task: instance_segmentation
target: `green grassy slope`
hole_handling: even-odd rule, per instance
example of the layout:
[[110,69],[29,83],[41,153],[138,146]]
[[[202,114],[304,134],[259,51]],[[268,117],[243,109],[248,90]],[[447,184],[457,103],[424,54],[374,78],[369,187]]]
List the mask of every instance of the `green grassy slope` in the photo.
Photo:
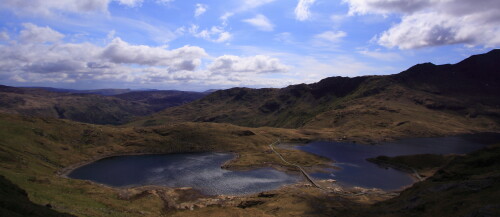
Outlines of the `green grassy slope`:
[[206,93],[194,92],[183,91],[167,90],[158,90],[156,91],[137,91],[115,95],[114,97],[131,102],[142,103],[148,105],[148,108],[155,112],[163,110],[167,108],[177,106],[191,102],[199,99],[207,95]]
[[427,217],[439,216],[443,217],[472,216],[500,216],[500,144],[492,147],[472,153],[466,156],[461,156],[457,157],[445,167],[439,170],[436,174],[425,181],[416,184],[410,188],[403,191],[400,196],[394,198],[363,209],[352,209],[337,213],[340,216],[418,216]]
[[28,198],[26,192],[2,176],[0,176],[0,216],[19,217],[70,217],[74,215],[60,213],[51,209],[50,208],[51,204],[44,206],[32,203]]
[[[30,200],[37,204],[50,204],[56,210],[81,216],[123,216],[126,212],[127,216],[159,216],[163,214],[164,203],[161,198],[152,194],[133,201],[119,198],[120,190],[110,188],[84,181],[64,178],[58,175],[66,167],[107,156],[125,154],[221,151],[237,153],[239,157],[228,164],[225,168],[238,169],[274,166],[280,167],[281,161],[275,154],[268,150],[268,144],[279,138],[308,138],[299,131],[267,128],[252,128],[240,127],[228,124],[206,123],[181,123],[170,125],[150,127],[121,127],[86,124],[65,120],[0,114],[0,174],[27,192]],[[287,150],[286,154],[293,161],[309,166],[328,163],[328,160],[294,150]]]

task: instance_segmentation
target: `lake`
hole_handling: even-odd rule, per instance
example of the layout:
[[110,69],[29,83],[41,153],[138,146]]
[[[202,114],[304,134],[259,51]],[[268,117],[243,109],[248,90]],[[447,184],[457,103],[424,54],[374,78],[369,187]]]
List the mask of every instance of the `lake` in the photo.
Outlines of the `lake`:
[[[256,193],[279,188],[284,185],[304,180],[301,175],[288,174],[271,168],[263,168],[246,171],[232,171],[220,168],[224,163],[234,158],[234,154],[208,152],[210,153],[195,153],[123,156],[110,157],[86,165],[69,172],[68,177],[78,179],[88,180],[116,187],[129,187],[149,185],[156,185],[172,187],[193,187],[208,195],[239,195]],[[351,143],[335,142],[313,142],[306,145],[293,147],[307,152],[330,158],[335,161],[334,165],[342,169],[338,170],[332,169],[325,173],[316,173],[310,174],[317,179],[334,179],[344,186],[358,186],[370,188],[378,188],[386,190],[397,190],[412,184],[416,181],[407,173],[390,168],[383,168],[366,160],[380,155],[391,156],[422,154],[459,154],[468,153],[481,148],[493,141],[500,141],[500,134],[482,134],[439,138],[426,138],[406,139],[379,145],[363,145]]]
[[77,179],[90,180],[94,182],[116,187],[129,187],[149,185],[156,185],[172,187],[193,187],[208,195],[235,195],[250,194],[275,189],[287,184],[295,183],[303,179],[298,175],[292,175],[270,168],[263,168],[246,171],[231,171],[220,168],[223,163],[234,158],[234,154],[224,153],[186,153],[184,154],[142,155],[132,156],[120,156],[105,158],[78,168],[69,173],[68,177]]
[[311,174],[314,178],[321,179],[336,179],[341,185],[348,186],[357,186],[371,188],[378,188],[386,190],[396,190],[412,184],[416,181],[407,173],[390,168],[384,168],[377,165],[366,160],[368,158],[372,158],[383,155],[392,157],[395,156],[421,154],[462,154],[471,152],[482,148],[492,142],[496,142],[500,141],[500,134],[479,134],[475,135],[469,135],[438,138],[423,138],[405,139],[393,142],[390,142],[379,145],[362,145],[353,143],[335,142],[313,142],[303,146],[295,146],[295,148],[311,153],[329,158],[335,161],[334,165],[341,168],[340,170],[334,170],[332,169],[325,173],[317,173]]

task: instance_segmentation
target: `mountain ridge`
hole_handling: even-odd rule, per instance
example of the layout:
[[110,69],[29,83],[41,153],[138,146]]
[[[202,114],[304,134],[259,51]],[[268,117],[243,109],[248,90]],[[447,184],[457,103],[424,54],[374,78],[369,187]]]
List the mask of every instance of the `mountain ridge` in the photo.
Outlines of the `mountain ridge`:
[[[116,94],[113,96],[91,93],[55,92],[50,89],[30,88],[20,88],[0,85],[0,112],[14,114],[31,115],[36,116],[68,119],[81,122],[97,124],[123,124],[139,116],[148,115],[168,107],[180,105],[204,97],[204,93],[177,91],[137,91],[126,93]],[[137,95],[140,97],[132,97]]]
[[[430,63],[418,64],[398,74],[384,76],[340,77],[325,78],[316,83],[291,85],[284,88],[264,88],[260,89],[238,88],[217,91],[205,97],[187,104],[170,108],[145,118],[135,121],[130,125],[142,125],[146,123],[150,125],[189,121],[227,123],[251,127],[275,127],[316,129],[327,128],[336,129],[363,137],[362,130],[373,129],[379,133],[399,137],[407,135],[428,136],[489,131],[500,131],[500,100],[496,93],[500,92],[500,50],[493,50],[485,54],[472,56],[455,64],[435,65]],[[452,125],[446,127],[446,120]]]

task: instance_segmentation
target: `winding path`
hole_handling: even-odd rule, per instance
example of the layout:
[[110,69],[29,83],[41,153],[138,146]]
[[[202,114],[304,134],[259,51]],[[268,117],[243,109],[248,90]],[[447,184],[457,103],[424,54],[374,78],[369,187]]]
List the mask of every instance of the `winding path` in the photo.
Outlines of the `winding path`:
[[345,196],[358,196],[370,194],[379,194],[381,193],[371,192],[363,192],[355,193],[339,191],[332,191],[328,189],[326,189],[317,184],[301,166],[288,162],[280,153],[275,150],[274,145],[280,143],[280,142],[279,138],[278,140],[270,144],[269,146],[273,152],[277,154],[283,162],[287,164],[298,168],[301,172],[312,185],[328,193],[333,193]]
[[312,185],[318,188],[329,192],[327,189],[325,189],[316,183],[302,167],[296,164],[291,163],[284,159],[284,157],[278,152],[274,149],[274,145],[278,143],[279,145],[280,141],[278,138],[278,140],[270,144],[269,146],[273,152],[277,154],[281,159],[281,160],[287,164],[298,168],[301,172]]

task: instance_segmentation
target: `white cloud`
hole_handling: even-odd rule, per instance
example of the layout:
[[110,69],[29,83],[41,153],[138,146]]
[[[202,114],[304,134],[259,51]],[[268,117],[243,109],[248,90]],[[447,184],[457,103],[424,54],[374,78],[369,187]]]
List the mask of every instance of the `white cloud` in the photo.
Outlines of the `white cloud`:
[[[108,7],[110,3],[114,1],[121,5],[129,7],[140,7],[145,0],[3,0],[0,4],[0,9],[8,9],[18,15],[29,16],[52,16],[67,12],[72,13],[90,13],[94,12],[103,13],[108,13]],[[157,3],[163,4],[167,4],[175,0],[156,0]]]
[[320,34],[315,35],[314,38],[317,39],[332,43],[336,43],[338,42],[348,34],[346,32],[340,31],[332,32],[334,31],[327,31]]
[[295,15],[297,20],[304,21],[309,19],[311,15],[310,11],[309,9],[311,5],[315,3],[316,0],[299,0],[299,1],[295,9]]
[[289,68],[281,63],[278,59],[269,57],[269,56],[258,55],[250,57],[241,57],[229,55],[225,55],[215,59],[213,63],[209,65],[208,69],[212,72],[219,74],[245,73],[271,73],[286,72]]
[[226,31],[221,27],[216,26],[212,26],[210,29],[200,30],[199,31],[199,26],[195,25],[193,25],[187,30],[194,36],[200,38],[202,38],[206,40],[218,43],[225,42],[231,39],[232,37],[231,33],[230,33]]
[[[260,55],[245,57],[232,56],[226,55],[214,58],[203,67],[201,63],[203,59],[210,60],[204,49],[196,46],[186,46],[175,49],[169,49],[165,46],[156,47],[152,46],[130,44],[116,37],[103,46],[99,46],[91,43],[72,43],[64,42],[61,38],[62,34],[48,27],[41,27],[31,24],[25,24],[23,29],[18,36],[12,36],[14,42],[6,44],[0,44],[0,81],[5,82],[30,84],[35,85],[40,82],[61,84],[68,83],[117,84],[135,86],[148,84],[157,85],[171,85],[184,89],[192,87],[202,88],[216,85],[220,87],[243,86],[253,86],[257,87],[282,85],[284,81],[291,83],[291,79],[277,79],[270,74],[287,72],[290,68],[276,58]],[[28,32],[32,30],[36,30],[42,33],[39,38],[28,37],[24,40],[30,39],[30,43],[20,43],[22,31]],[[224,31],[215,29],[210,31],[221,32],[218,40],[225,40]],[[110,31],[109,37],[113,37],[113,31]],[[55,41],[58,43],[45,43],[48,41]],[[56,35],[51,37],[45,35]]]
[[207,5],[198,3],[197,5],[196,3],[196,7],[194,15],[196,17],[200,16],[205,13],[208,7]]
[[167,50],[161,47],[153,47],[142,45],[131,45],[116,37],[111,43],[106,46],[102,52],[102,57],[109,60],[114,63],[123,64],[121,63],[130,64],[135,64],[153,66],[165,66],[169,67],[169,70],[184,70],[193,71],[201,64],[200,58],[207,56],[207,55],[203,49],[199,47],[187,46],[172,50]]
[[1,4],[0,3],[0,8],[8,9],[18,15],[22,15],[35,16],[39,15],[44,16],[51,16],[60,12],[82,13],[95,12],[107,12],[108,5],[111,0],[63,0],[65,1],[57,0],[32,0],[28,1],[24,0],[3,0]]
[[220,33],[218,38],[213,41],[219,43],[224,42],[230,40],[232,37],[232,35],[228,32],[222,32]]
[[24,43],[38,43],[53,42],[57,42],[61,40],[64,36],[64,35],[56,31],[55,31],[48,27],[40,27],[35,25],[31,23],[26,23],[22,24],[24,28],[20,33],[20,41]]
[[[113,39],[109,44],[103,47],[88,43],[67,43],[60,41],[54,44],[48,44],[44,42],[55,41],[51,35],[56,35],[60,40],[61,34],[47,27],[39,27],[32,24],[24,24],[25,29],[20,32],[19,40],[29,40],[30,43],[12,43],[8,45],[0,45],[0,77],[9,77],[13,81],[48,82],[71,82],[85,80],[94,80],[107,79],[113,81],[125,81],[130,82],[135,80],[140,81],[148,80],[148,69],[155,69],[156,74],[161,72],[170,76],[176,75],[179,79],[184,74],[190,74],[197,73],[202,59],[208,56],[203,48],[192,46],[187,46],[169,50],[163,47],[154,47],[142,45],[131,45],[118,38]],[[32,29],[42,33],[37,37],[32,37]]]
[[2,32],[0,32],[0,41],[6,41],[10,40],[10,37],[8,33],[4,31]]
[[220,18],[222,21],[222,25],[225,26],[226,26],[229,18],[235,14],[231,12],[227,12],[223,14]]
[[500,1],[496,0],[478,0],[474,1],[466,0],[418,0],[414,1],[396,0],[344,0],[349,6],[349,12],[351,15],[360,14],[379,14],[383,15],[394,14],[398,14],[402,15],[401,22],[396,24],[379,36],[378,43],[387,47],[397,47],[401,49],[409,49],[454,44],[465,44],[471,46],[495,47],[500,45],[500,9]]
[[252,25],[258,28],[259,30],[264,31],[272,31],[274,30],[274,26],[264,15],[260,14],[259,13],[256,17],[249,19],[247,19],[243,20],[243,21]]
[[229,18],[234,15],[238,13],[240,13],[254,9],[276,1],[277,0],[240,0],[238,2],[240,6],[231,11],[225,13],[219,18],[223,21],[222,25],[226,27]]
[[441,1],[439,0],[379,0],[344,0],[342,1],[349,4],[349,14],[353,15],[356,14],[361,14],[376,13],[380,14],[401,13],[411,13],[422,9],[431,5],[433,1]]

